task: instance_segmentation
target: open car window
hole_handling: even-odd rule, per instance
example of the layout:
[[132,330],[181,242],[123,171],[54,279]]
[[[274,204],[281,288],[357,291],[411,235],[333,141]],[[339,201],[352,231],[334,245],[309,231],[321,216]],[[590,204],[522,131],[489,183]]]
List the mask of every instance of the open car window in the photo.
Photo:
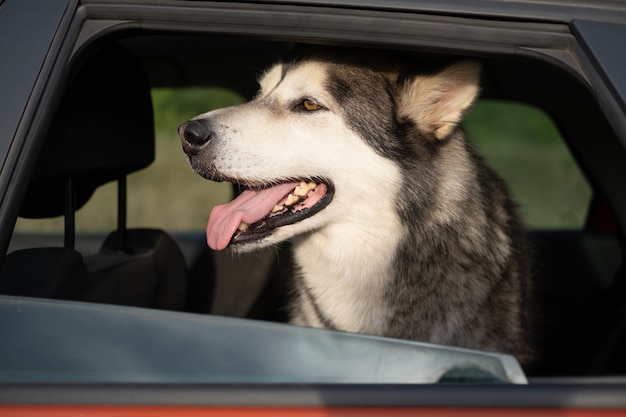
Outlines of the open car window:
[[524,223],[530,230],[582,230],[585,226],[592,198],[592,189],[555,124],[547,114],[539,108],[524,103],[498,100],[484,100],[477,102],[465,118],[465,126],[472,142],[491,167],[497,171],[506,182],[518,206]]

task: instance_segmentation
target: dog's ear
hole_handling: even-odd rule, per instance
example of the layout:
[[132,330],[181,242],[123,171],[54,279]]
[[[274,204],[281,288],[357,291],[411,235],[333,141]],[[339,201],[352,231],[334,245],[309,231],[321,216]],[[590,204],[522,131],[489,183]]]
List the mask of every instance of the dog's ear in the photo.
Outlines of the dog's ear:
[[480,81],[481,67],[477,61],[466,60],[453,64],[433,75],[419,75],[406,80],[401,90],[399,104],[399,114],[413,120],[421,130],[439,139],[444,139],[453,132],[465,112],[473,102],[478,94]]

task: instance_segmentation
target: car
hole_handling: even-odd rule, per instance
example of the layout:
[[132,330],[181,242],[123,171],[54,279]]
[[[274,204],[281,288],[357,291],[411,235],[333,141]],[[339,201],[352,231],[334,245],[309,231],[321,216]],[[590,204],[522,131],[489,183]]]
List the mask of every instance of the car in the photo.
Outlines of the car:
[[[504,0],[391,0],[384,2],[345,0],[202,1],[180,0],[0,0],[0,201],[0,415],[52,416],[61,414],[118,415],[476,415],[623,415],[626,410],[626,86],[626,3],[612,1]],[[208,249],[203,232],[210,206],[238,190],[203,180],[189,171],[176,132],[177,124],[208,108],[237,103],[255,96],[258,74],[296,44],[310,44],[480,59],[485,69],[482,96],[465,125],[487,162],[506,179],[519,203],[533,241],[537,306],[536,335],[537,365],[523,369],[511,355],[288,325],[281,313],[286,246],[267,253],[233,256]]]

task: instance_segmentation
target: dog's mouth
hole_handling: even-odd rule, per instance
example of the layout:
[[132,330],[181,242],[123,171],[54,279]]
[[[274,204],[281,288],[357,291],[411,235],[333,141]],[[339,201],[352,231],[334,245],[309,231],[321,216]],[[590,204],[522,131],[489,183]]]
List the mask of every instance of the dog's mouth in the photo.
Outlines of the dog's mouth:
[[330,203],[334,194],[334,188],[331,183],[316,179],[308,179],[297,181],[283,182],[276,185],[261,187],[257,186],[249,187],[230,203],[222,205],[215,206],[211,212],[207,228],[207,243],[213,250],[221,250],[231,245],[238,245],[260,240],[274,232],[277,228],[299,222],[318,213]]

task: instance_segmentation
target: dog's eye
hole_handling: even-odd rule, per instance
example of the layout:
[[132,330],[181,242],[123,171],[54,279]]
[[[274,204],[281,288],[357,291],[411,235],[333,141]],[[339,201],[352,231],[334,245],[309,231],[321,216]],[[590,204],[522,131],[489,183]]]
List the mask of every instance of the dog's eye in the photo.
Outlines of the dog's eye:
[[302,108],[307,111],[316,111],[322,109],[322,106],[310,99],[304,99],[301,104]]

